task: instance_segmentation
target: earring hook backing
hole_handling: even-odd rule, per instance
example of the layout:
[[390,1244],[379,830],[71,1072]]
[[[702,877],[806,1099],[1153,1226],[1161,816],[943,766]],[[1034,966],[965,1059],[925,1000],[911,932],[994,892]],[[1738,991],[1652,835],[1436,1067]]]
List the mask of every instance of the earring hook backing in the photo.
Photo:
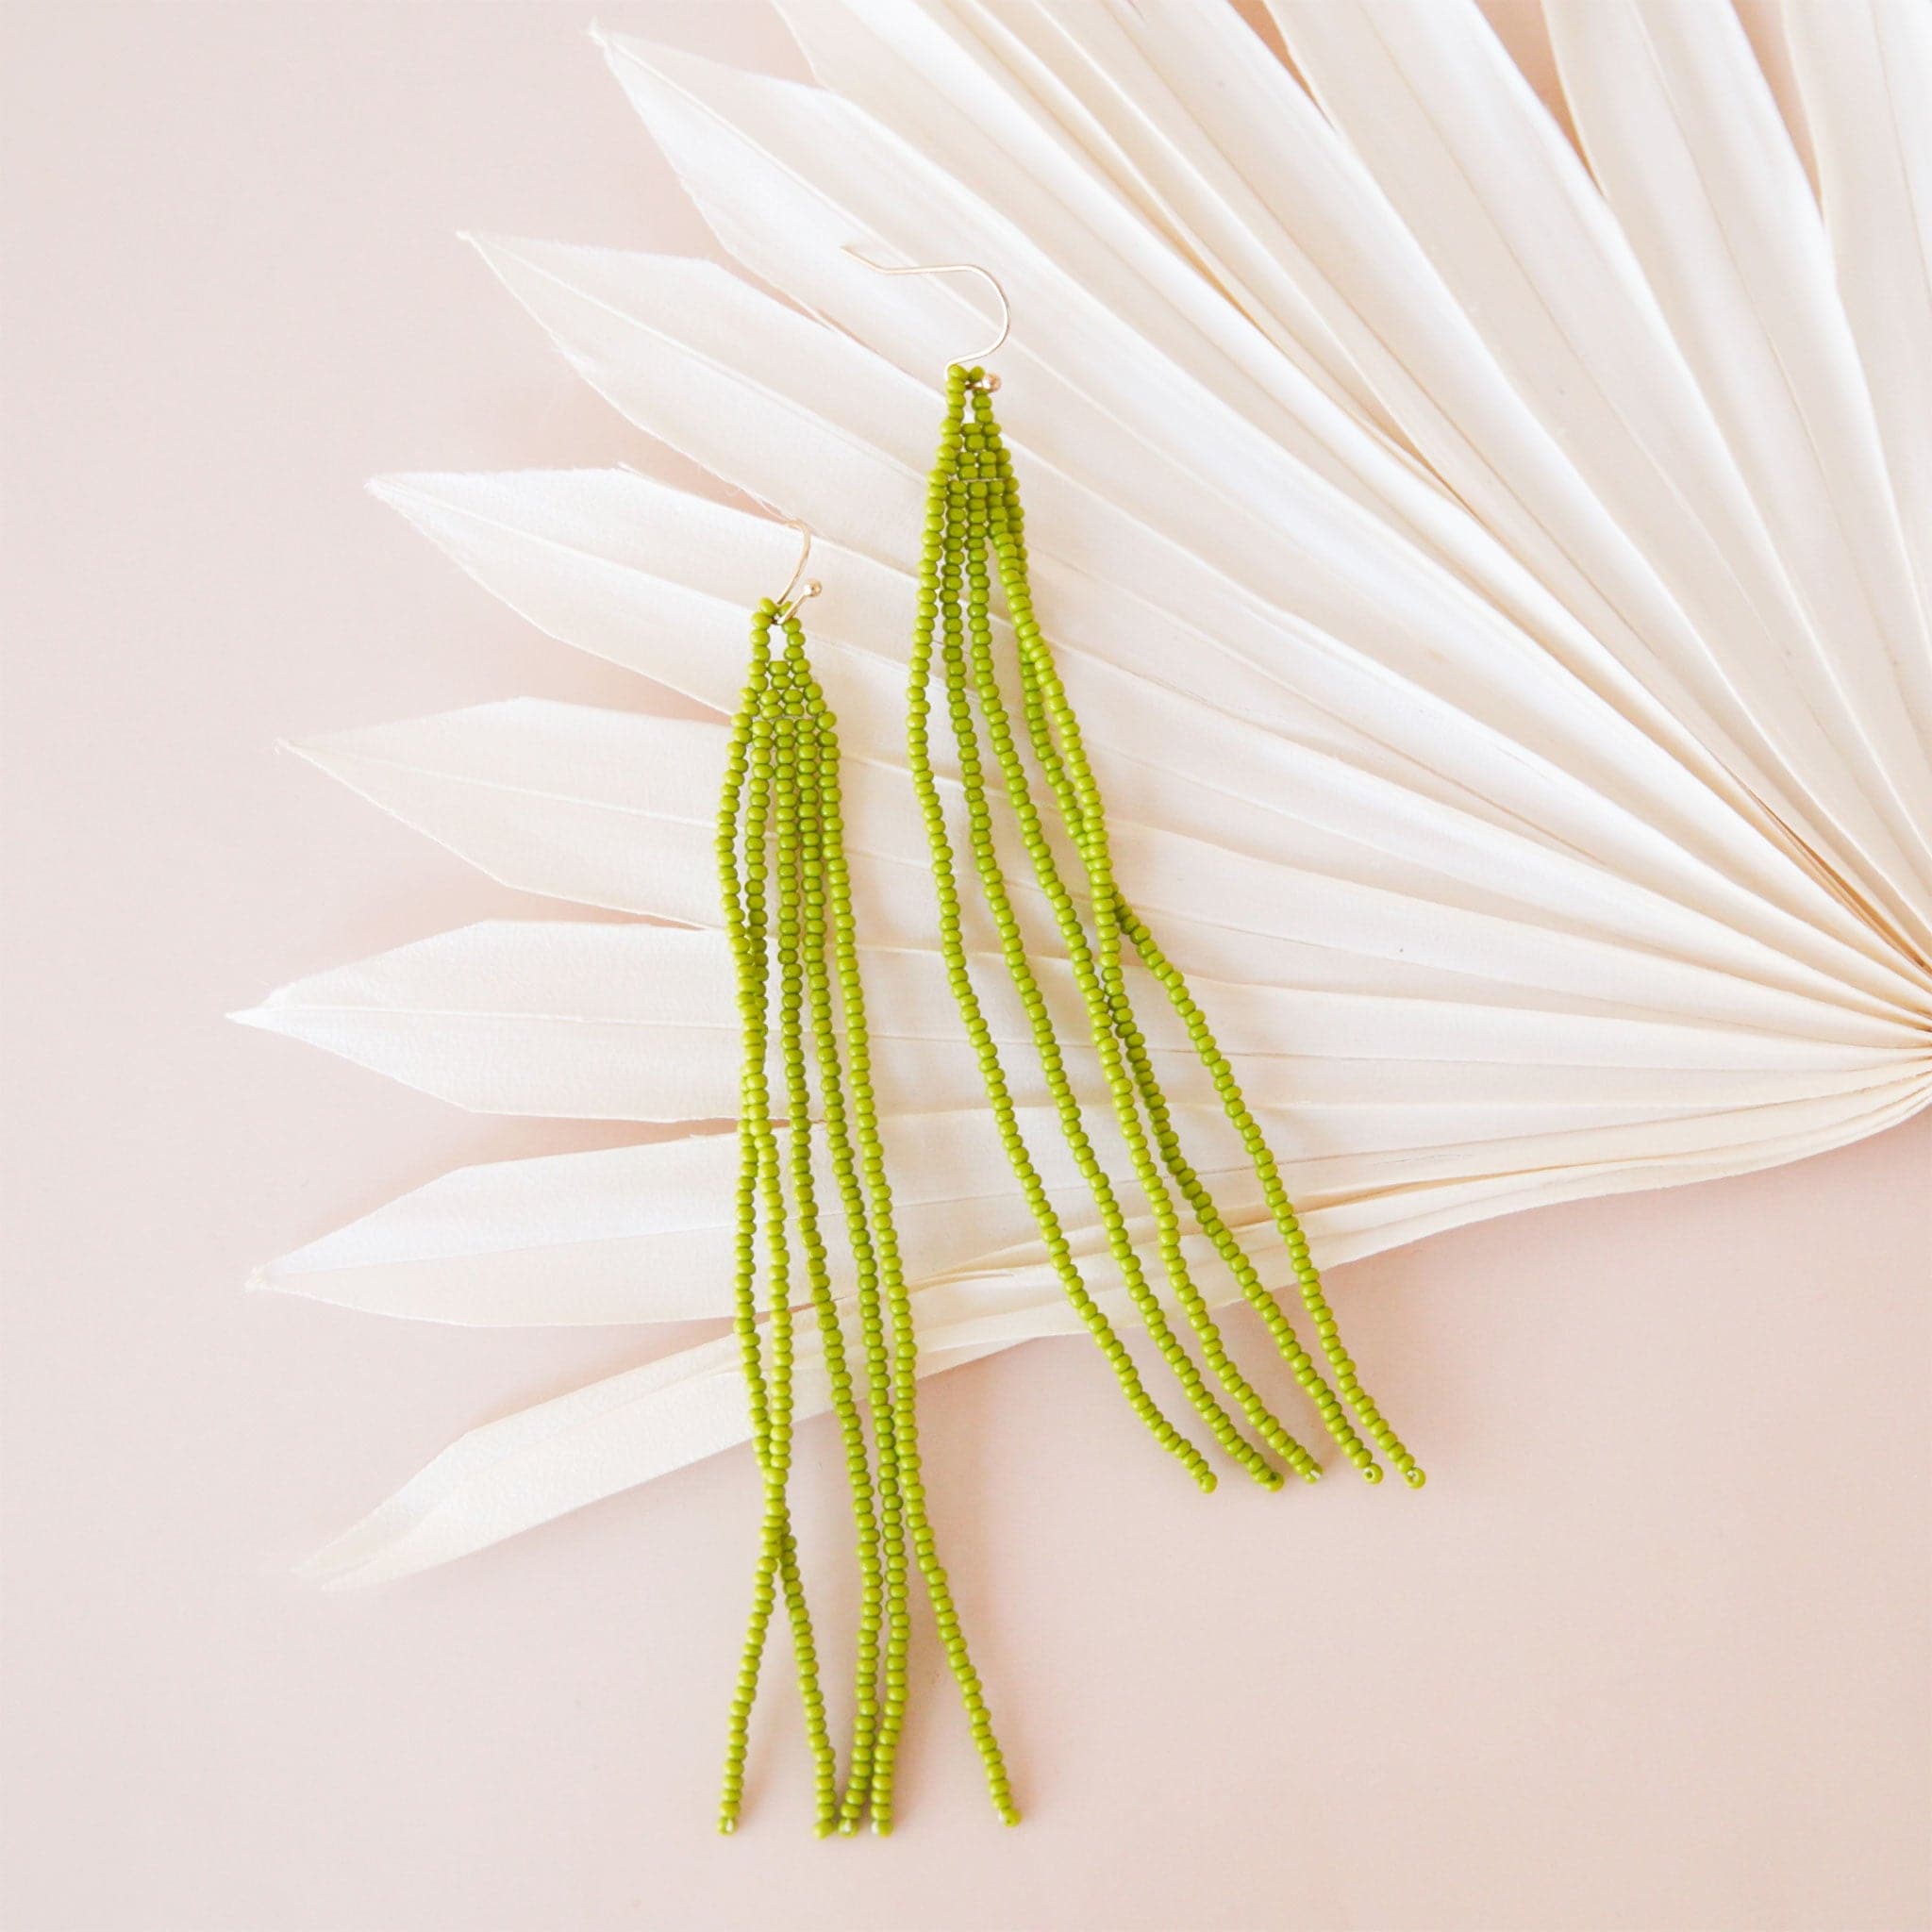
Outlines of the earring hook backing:
[[[955,365],[981,363],[998,351],[1008,341],[1010,330],[1010,307],[1001,284],[991,272],[979,264],[967,262],[894,266],[874,261],[854,244],[841,244],[842,251],[876,273],[889,275],[919,275],[966,273],[981,276],[991,288],[1000,306],[1000,329],[991,344],[970,355],[955,358]],[[983,380],[987,389],[998,388],[998,377],[989,374]]]

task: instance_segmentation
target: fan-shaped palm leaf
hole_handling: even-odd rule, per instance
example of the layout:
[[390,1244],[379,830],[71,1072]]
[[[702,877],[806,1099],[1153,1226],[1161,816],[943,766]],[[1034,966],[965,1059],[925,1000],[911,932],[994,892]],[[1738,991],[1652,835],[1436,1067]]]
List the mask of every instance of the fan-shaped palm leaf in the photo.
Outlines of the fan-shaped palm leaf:
[[[1275,0],[1291,70],[1230,11],[1171,0],[781,0],[822,86],[801,87],[618,39],[606,55],[727,252],[786,303],[713,264],[519,241],[481,244],[494,270],[587,377],[641,428],[821,532],[818,659],[852,759],[847,808],[884,1106],[928,1373],[1074,1324],[993,1143],[940,963],[901,736],[924,471],[940,373],[980,323],[958,287],[870,276],[841,244],[994,266],[1016,311],[1002,409],[1028,494],[1037,594],[1117,814],[1122,879],[1210,1007],[1325,1263],[1533,1204],[1738,1173],[1834,1146],[1906,1117],[1932,1092],[1932,15],[1884,0],[1797,0],[1771,21],[1783,105],[1724,0],[1545,0],[1574,147],[1468,0]],[[732,1110],[735,1038],[709,858],[720,727],[528,701],[347,734],[302,748],[325,769],[501,880],[662,923],[477,925],[294,985],[247,1017],[482,1110],[715,1124]],[[460,1171],[263,1271],[261,1284],[397,1314],[461,1323],[649,1322],[726,1314],[730,1141],[718,1135]],[[535,625],[724,710],[741,679],[744,607],[785,578],[791,537],[763,520],[622,472],[391,478],[378,492]],[[474,1432],[313,1563],[333,1581],[406,1574],[744,1439],[729,1341],[692,1349]],[[1216,1158],[1211,1090],[1150,1002],[1162,1075]],[[1272,1286],[1267,1216],[1233,1149],[1217,1185]],[[1051,1172],[1081,1254],[1105,1253],[1067,1171]],[[1041,970],[1074,1031],[1076,999],[1049,958]],[[824,1401],[808,1346],[800,1413]]]

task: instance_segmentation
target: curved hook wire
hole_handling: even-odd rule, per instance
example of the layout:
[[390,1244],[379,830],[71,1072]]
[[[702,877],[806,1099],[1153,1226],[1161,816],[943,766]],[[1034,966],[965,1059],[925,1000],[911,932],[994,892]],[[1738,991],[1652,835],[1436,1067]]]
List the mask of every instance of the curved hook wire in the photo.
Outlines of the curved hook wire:
[[803,541],[798,561],[783,591],[776,601],[779,618],[789,618],[806,601],[820,594],[824,586],[816,579],[804,580],[801,586],[812,544],[812,535],[808,526],[799,519],[787,517],[779,520],[800,533]]
[[[1010,330],[1010,307],[1001,284],[991,272],[979,264],[968,262],[893,266],[874,261],[854,244],[841,244],[841,250],[874,272],[889,275],[916,275],[967,273],[981,276],[991,289],[1000,306],[1001,316],[999,331],[991,344],[972,354],[954,358],[956,365],[980,363],[997,352],[1008,341]],[[987,375],[986,387],[997,388],[997,377]]]

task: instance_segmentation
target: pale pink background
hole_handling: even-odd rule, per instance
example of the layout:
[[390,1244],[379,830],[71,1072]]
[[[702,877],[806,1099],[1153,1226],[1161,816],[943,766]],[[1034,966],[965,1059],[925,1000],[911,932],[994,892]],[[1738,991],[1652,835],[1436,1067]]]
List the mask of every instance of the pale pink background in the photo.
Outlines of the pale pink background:
[[[532,911],[270,747],[277,738],[527,691],[636,706],[641,687],[537,638],[358,491],[380,469],[638,461],[678,475],[578,386],[453,236],[459,226],[697,251],[706,240],[584,39],[588,5],[59,5],[8,14],[6,450],[8,525],[7,1618],[8,1927],[369,1932],[487,1928],[1772,1928],[1891,1932],[1927,1923],[1927,1122],[1780,1174],[1506,1220],[1341,1274],[1360,1352],[1438,1476],[1424,1497],[1354,1488],[1203,1500],[1145,1447],[1082,1345],[1040,1345],[932,1386],[926,1410],[943,1522],[1030,1819],[1016,1834],[990,1823],[946,1690],[933,1681],[912,1728],[900,1836],[827,1847],[806,1836],[796,1728],[762,1737],[751,1824],[730,1844],[710,1834],[716,1748],[747,1581],[753,1472],[729,1457],[385,1593],[325,1597],[288,1569],[467,1426],[664,1347],[641,1332],[483,1333],[408,1325],[240,1291],[248,1267],[456,1163],[613,1137],[476,1121],[219,1017],[289,977],[491,911]],[[605,22],[786,72],[793,57],[763,8],[609,2]]]

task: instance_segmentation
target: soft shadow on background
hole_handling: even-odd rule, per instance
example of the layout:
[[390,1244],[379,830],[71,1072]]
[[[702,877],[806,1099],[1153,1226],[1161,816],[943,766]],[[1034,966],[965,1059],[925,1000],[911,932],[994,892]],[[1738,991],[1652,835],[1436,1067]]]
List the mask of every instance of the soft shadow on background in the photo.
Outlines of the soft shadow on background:
[[[16,6],[6,15],[7,991],[7,1924],[25,1932],[430,1932],[430,1928],[1332,1928],[1900,1931],[1926,1924],[1929,1121],[1797,1167],[1697,1190],[1567,1207],[1476,1228],[1340,1273],[1359,1352],[1435,1473],[1428,1491],[1199,1495],[1141,1441],[1091,1351],[1041,1344],[929,1386],[934,1490],[1029,1823],[998,1831],[929,1644],[895,1839],[820,1846],[807,1833],[802,1741],[789,1720],[760,1739],[748,1827],[727,1845],[709,1831],[717,1757],[756,1509],[747,1459],[726,1457],[385,1593],[322,1596],[288,1569],[474,1423],[658,1352],[666,1339],[626,1331],[487,1333],[413,1326],[241,1291],[250,1267],[455,1164],[621,1139],[622,1129],[477,1121],[220,1017],[296,975],[473,918],[541,909],[475,877],[272,746],[278,739],[520,693],[646,707],[650,689],[537,637],[360,491],[378,470],[630,463],[692,481],[578,385],[455,235],[464,227],[701,254],[708,241],[607,76],[572,4],[351,5]],[[788,74],[796,56],[763,6],[616,3],[603,24]],[[828,1551],[841,1536],[830,1461],[807,1524]]]

